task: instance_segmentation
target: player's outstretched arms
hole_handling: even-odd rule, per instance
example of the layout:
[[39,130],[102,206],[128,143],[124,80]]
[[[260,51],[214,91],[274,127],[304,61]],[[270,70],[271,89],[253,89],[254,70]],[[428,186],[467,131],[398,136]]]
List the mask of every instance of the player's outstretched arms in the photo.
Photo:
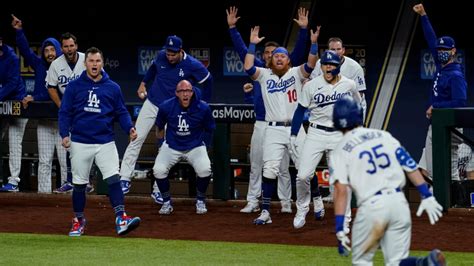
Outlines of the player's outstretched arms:
[[424,8],[423,4],[418,4],[414,6],[413,7],[414,12],[415,12],[421,16],[423,16],[427,15],[427,14]]
[[308,24],[308,17],[309,11],[304,8],[305,7],[300,7],[298,10],[298,19],[293,19],[293,21],[294,21],[298,24],[300,28],[307,28]]
[[234,7],[236,6],[232,6],[228,9],[226,9],[227,19],[227,21],[229,28],[233,28],[237,26],[236,25],[240,17],[237,16],[238,8]]

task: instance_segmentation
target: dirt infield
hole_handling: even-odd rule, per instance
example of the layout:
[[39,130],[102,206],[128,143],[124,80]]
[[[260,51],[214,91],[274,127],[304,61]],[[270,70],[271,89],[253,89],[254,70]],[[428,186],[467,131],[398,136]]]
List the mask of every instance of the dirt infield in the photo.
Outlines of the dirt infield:
[[[142,217],[142,225],[128,236],[133,237],[192,240],[247,242],[256,243],[272,243],[302,245],[336,246],[336,239],[334,233],[334,220],[333,209],[329,206],[326,210],[326,217],[324,221],[315,221],[312,216],[308,215],[305,227],[298,230],[293,229],[292,222],[294,214],[280,214],[279,209],[279,204],[275,203],[271,209],[272,224],[261,226],[252,225],[252,221],[259,215],[255,214],[243,214],[238,211],[246,204],[242,201],[222,201],[210,200],[208,204],[208,213],[204,215],[196,215],[194,201],[190,199],[180,199],[174,201],[174,211],[171,216],[158,215],[159,206],[154,203],[151,198],[126,196],[126,210],[130,215]],[[52,234],[68,234],[72,217],[71,195],[45,195],[33,193],[0,193],[1,232],[45,233]],[[431,226],[426,216],[419,218],[412,213],[413,221],[412,243],[411,250],[430,250],[436,247],[446,251],[455,251],[474,252],[474,209],[450,209],[436,226]],[[86,235],[101,236],[116,236],[114,228],[114,216],[107,197],[103,196],[91,195],[88,199],[85,213],[88,223],[86,230]]]

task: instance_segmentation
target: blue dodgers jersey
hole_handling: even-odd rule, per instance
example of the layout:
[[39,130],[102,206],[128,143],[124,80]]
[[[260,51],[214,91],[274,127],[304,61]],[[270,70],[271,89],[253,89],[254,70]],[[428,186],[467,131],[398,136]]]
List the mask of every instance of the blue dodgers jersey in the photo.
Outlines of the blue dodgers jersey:
[[155,67],[156,74],[151,88],[148,92],[148,98],[153,104],[157,105],[175,96],[176,85],[182,80],[188,80],[191,84],[195,85],[199,83],[203,83],[210,76],[209,72],[201,62],[191,56],[184,53],[183,60],[175,64],[170,64],[166,56],[166,51],[162,50],[158,54],[151,67]]
[[60,134],[63,139],[71,133],[71,140],[75,142],[90,144],[103,144],[114,141],[114,122],[116,118],[127,135],[133,126],[130,115],[125,106],[121,90],[118,84],[112,81],[104,71],[102,73],[103,77],[100,81],[96,82],[90,79],[84,71],[79,78],[69,83],[62,100],[59,112],[59,122]]
[[166,141],[170,148],[179,151],[187,151],[199,146],[205,145],[204,141],[206,137],[206,133],[212,133],[216,126],[211,110],[208,104],[202,101],[194,94],[191,105],[187,110],[181,107],[177,97],[172,98],[159,105],[159,110],[156,123],[159,129],[164,129],[166,124]]

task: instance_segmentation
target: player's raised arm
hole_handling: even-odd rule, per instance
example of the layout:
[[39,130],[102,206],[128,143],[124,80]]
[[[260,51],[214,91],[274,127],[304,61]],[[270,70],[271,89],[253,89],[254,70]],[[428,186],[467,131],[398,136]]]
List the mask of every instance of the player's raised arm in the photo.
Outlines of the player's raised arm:
[[310,52],[308,56],[308,62],[300,66],[301,72],[305,78],[308,78],[313,70],[319,57],[318,54],[318,45],[317,43],[320,32],[320,30],[321,26],[317,26],[317,27],[316,31],[311,30],[311,45]]
[[247,73],[250,77],[253,81],[254,80],[258,77],[260,72],[259,72],[258,68],[255,67],[254,62],[255,57],[256,45],[262,41],[265,37],[260,37],[258,36],[259,32],[259,26],[255,26],[255,27],[251,29],[250,40],[250,42],[248,50],[245,58],[244,67]]

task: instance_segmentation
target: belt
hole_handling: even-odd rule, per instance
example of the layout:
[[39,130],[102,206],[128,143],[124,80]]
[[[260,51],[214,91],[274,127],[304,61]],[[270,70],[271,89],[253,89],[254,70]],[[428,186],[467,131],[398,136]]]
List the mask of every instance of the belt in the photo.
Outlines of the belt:
[[395,188],[397,189],[384,189],[379,191],[375,193],[375,195],[390,194],[394,193],[401,192],[401,189],[399,188]]
[[291,126],[291,122],[289,121],[285,121],[287,122],[269,122],[268,125],[271,126],[283,126],[287,127]]
[[311,123],[310,122],[310,126],[314,128],[320,129],[328,132],[333,132],[338,130],[336,129],[331,127],[327,127],[322,125]]

